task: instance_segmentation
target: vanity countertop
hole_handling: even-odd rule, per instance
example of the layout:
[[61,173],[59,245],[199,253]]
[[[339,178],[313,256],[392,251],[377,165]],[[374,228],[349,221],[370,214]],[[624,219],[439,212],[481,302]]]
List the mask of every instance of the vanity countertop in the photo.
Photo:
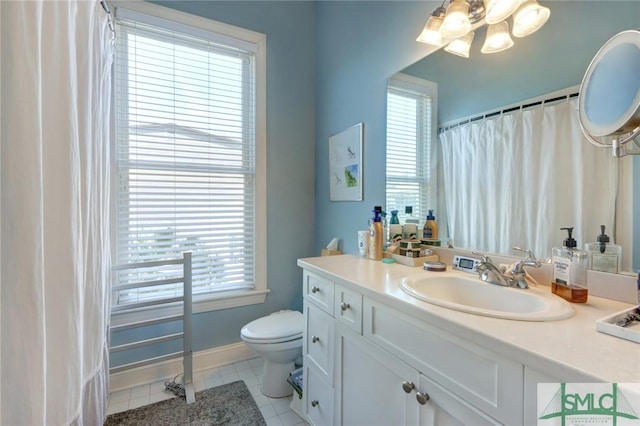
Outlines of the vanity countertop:
[[[630,308],[631,304],[590,296],[586,304],[572,304],[576,314],[571,318],[559,321],[539,322],[517,321],[486,317],[452,310],[427,303],[414,298],[403,291],[398,284],[403,277],[417,273],[436,274],[442,273],[423,271],[421,267],[413,268],[399,264],[387,264],[352,255],[341,255],[299,259],[297,265],[310,271],[331,276],[360,291],[363,295],[387,304],[412,316],[427,321],[443,330],[453,333],[479,345],[487,347],[506,356],[516,359],[553,377],[576,377],[565,375],[569,370],[585,380],[622,383],[640,383],[640,344],[595,331],[595,321]],[[541,289],[550,291],[550,287],[539,285]]]

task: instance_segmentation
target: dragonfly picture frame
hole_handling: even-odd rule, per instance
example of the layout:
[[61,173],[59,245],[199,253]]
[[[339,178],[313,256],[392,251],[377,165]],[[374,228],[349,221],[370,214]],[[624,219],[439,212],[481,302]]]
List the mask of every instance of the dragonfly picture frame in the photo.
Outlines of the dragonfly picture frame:
[[329,157],[330,201],[363,201],[363,184],[362,180],[363,172],[363,163],[362,154],[364,134],[364,123],[359,123],[334,135],[329,138]]

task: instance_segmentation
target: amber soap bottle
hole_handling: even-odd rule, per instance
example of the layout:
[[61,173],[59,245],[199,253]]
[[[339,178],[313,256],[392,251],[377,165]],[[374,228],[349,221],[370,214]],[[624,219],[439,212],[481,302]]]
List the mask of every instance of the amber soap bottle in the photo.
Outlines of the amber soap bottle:
[[552,250],[553,282],[551,284],[552,293],[557,295],[572,303],[587,303],[588,291],[586,280],[587,261],[588,257],[587,252],[577,249],[577,242],[572,237],[573,227],[560,229],[568,231],[568,238],[565,239],[562,247],[554,247]]

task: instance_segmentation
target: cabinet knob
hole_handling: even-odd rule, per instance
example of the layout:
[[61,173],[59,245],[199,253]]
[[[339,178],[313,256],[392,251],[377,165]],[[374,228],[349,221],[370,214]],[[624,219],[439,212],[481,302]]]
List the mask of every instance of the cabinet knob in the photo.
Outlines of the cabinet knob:
[[350,304],[345,302],[342,302],[340,306],[342,311],[345,311],[349,309],[350,308]]
[[419,404],[424,405],[428,402],[430,398],[428,394],[426,393],[416,392],[416,398]]
[[319,403],[318,400],[312,400],[311,403],[312,407],[314,407],[318,406]]
[[413,382],[402,381],[402,389],[407,393],[411,393],[415,388],[415,386]]
[[320,341],[320,338],[316,336],[312,336],[312,343],[316,343]]
[[320,288],[316,286],[313,286],[311,289],[312,294],[313,293],[316,293],[320,291]]

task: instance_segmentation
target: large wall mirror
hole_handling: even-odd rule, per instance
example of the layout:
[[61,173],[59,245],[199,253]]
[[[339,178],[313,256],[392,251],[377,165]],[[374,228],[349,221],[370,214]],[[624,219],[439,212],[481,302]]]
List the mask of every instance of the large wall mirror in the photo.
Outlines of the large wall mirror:
[[[507,51],[489,55],[479,53],[484,37],[484,29],[478,29],[468,60],[440,50],[405,68],[400,73],[434,82],[438,85],[438,124],[448,123],[572,87],[578,87],[593,56],[607,40],[620,31],[640,27],[640,2],[613,1],[540,1],[551,9],[551,17],[545,26],[537,32],[525,38],[515,40],[515,45]],[[627,201],[625,211],[617,212],[616,223],[626,224],[608,232],[622,248],[626,258],[622,272],[631,272],[640,267],[640,224],[632,218],[640,213],[640,155],[623,159],[629,164],[620,178],[616,198],[625,197]],[[581,245],[595,239],[599,229],[578,230]],[[608,188],[586,190],[584,194],[595,206],[603,199],[598,193]],[[549,196],[562,198],[562,185],[548,185]],[[549,229],[553,241],[561,245],[563,233],[558,229]],[[438,179],[439,204],[443,203],[441,183]],[[599,156],[611,156],[610,150],[602,149]],[[547,253],[535,253],[545,258],[551,251],[550,245]],[[510,249],[499,254],[515,255]],[[471,190],[496,190],[496,188],[476,188]],[[464,249],[479,249],[471,244]],[[528,241],[522,241],[519,245],[526,246]],[[542,216],[546,212],[535,212]]]

